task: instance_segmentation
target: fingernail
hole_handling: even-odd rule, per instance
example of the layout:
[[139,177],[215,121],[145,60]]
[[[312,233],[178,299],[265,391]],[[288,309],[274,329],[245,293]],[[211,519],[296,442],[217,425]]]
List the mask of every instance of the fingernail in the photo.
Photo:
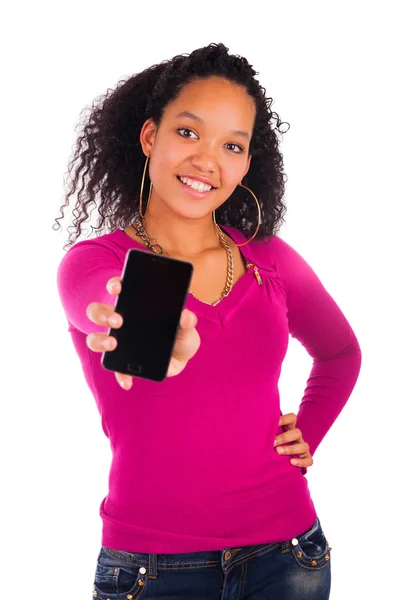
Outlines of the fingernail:
[[285,451],[286,450],[282,447],[278,447],[276,450],[279,454],[283,454]]
[[291,459],[291,464],[296,465],[300,464],[299,463],[299,461],[295,459]]
[[115,327],[118,326],[119,322],[120,322],[119,317],[115,316],[110,316],[108,320],[109,324]]
[[278,443],[278,440],[276,439],[275,438],[274,445],[275,447]]
[[121,387],[125,389],[127,384],[126,383],[124,380],[120,380],[119,383]]

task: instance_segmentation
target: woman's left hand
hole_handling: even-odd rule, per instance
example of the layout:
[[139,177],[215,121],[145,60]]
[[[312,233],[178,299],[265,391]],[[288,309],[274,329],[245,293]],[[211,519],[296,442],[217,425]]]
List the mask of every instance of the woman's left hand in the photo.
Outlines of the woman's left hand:
[[296,457],[290,460],[291,464],[298,467],[310,467],[314,462],[309,450],[309,445],[303,440],[302,433],[296,426],[297,416],[293,413],[280,416],[279,427],[284,425],[288,427],[288,431],[278,435],[274,444],[276,451],[283,456],[296,455]]

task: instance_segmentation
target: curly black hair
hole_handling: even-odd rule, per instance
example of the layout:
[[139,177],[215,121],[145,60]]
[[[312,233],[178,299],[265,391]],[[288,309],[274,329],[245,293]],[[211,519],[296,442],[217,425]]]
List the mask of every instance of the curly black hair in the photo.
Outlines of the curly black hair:
[[[72,222],[76,230],[64,245],[64,250],[73,245],[81,233],[81,225],[88,217],[91,204],[98,208],[99,217],[95,229],[98,233],[111,232],[119,227],[124,228],[139,217],[139,198],[141,181],[146,158],[142,150],[139,138],[142,126],[149,117],[159,126],[166,106],[177,98],[183,87],[190,82],[214,76],[219,76],[244,87],[256,103],[256,117],[249,150],[252,159],[249,170],[242,183],[250,188],[259,200],[261,211],[262,223],[255,239],[263,240],[277,233],[286,211],[283,199],[287,177],[283,170],[283,158],[278,148],[279,142],[277,132],[285,133],[291,125],[284,131],[279,130],[282,123],[278,115],[270,110],[273,99],[265,96],[265,90],[254,77],[258,74],[244,57],[229,54],[229,49],[223,43],[211,44],[188,54],[179,55],[155,65],[118,83],[115,90],[108,89],[106,94],[95,99],[88,117],[83,124],[83,131],[77,142],[75,152],[68,165],[70,184],[60,210],[63,217],[56,218],[57,225],[53,225],[53,229],[60,229],[59,219],[64,217],[64,209],[69,203],[70,196],[75,193],[81,174],[82,186],[78,192],[75,207],[72,213],[75,218]],[[216,219],[219,224],[234,227],[250,237],[257,227],[258,214],[254,199],[244,188],[237,188],[230,198],[216,210]],[[75,174],[70,175],[75,165]]]

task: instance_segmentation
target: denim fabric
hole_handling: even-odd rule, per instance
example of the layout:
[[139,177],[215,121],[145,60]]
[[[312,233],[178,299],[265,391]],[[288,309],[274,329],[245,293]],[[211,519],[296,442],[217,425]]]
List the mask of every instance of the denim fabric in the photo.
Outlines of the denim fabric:
[[102,600],[191,600],[329,600],[331,577],[330,550],[318,517],[313,526],[307,531],[290,540],[277,543],[248,546],[240,548],[226,548],[220,551],[199,552],[176,554],[140,554],[114,550],[102,546],[98,555],[93,590],[93,599]]

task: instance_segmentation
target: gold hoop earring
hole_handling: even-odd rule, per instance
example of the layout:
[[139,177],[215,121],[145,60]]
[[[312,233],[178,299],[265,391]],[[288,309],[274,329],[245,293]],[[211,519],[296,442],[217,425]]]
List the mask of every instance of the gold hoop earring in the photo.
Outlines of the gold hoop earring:
[[[245,245],[252,241],[257,234],[261,224],[261,211],[259,202],[257,198],[253,192],[247,187],[241,183],[239,185],[248,191],[253,197],[256,203],[258,212],[258,222],[256,230],[250,239],[243,243],[239,244],[232,243],[230,239],[228,244],[232,245],[237,246],[237,247]],[[213,211],[213,220],[216,226],[221,233],[224,234],[224,233],[220,228],[216,222],[215,213],[215,211]]]
[[[143,173],[140,192],[139,213],[142,218],[144,217],[143,208],[143,192],[145,176],[148,162],[150,158],[150,154],[146,160]],[[150,187],[148,199],[147,198],[146,211],[147,211],[149,204],[152,191],[152,184],[150,181]]]

